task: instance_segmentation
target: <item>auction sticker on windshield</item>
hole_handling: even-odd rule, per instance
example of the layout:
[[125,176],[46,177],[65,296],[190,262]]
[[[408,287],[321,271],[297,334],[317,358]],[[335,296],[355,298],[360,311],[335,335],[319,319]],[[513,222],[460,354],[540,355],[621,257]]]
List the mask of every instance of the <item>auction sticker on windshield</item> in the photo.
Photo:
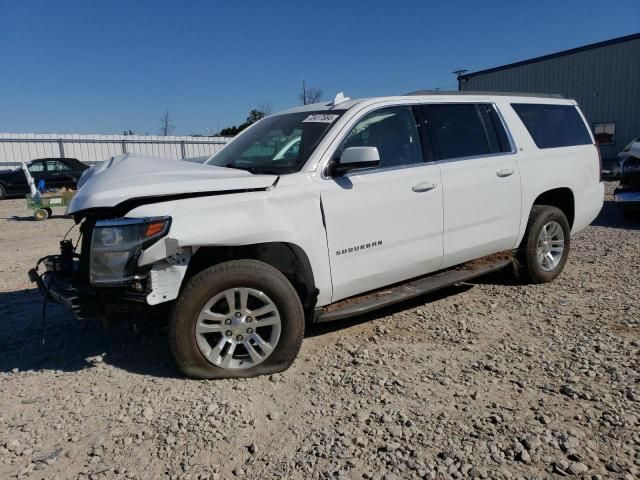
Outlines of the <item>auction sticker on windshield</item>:
[[304,119],[303,122],[327,123],[331,123],[337,119],[340,115],[332,114],[311,114]]

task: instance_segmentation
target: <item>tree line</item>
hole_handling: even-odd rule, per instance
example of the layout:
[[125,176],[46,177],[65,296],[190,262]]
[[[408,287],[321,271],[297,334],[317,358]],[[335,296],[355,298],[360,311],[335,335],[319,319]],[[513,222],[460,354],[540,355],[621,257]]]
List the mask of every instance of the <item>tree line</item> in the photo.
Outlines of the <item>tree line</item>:
[[[268,101],[263,103],[251,110],[243,123],[239,125],[234,125],[222,129],[213,136],[234,136],[262,118],[271,114],[272,110],[272,105]],[[304,105],[321,102],[322,93],[322,89],[307,87],[304,80],[302,83],[302,90],[298,97],[299,101]],[[175,126],[167,108],[161,119],[160,135],[165,136],[171,135],[175,129]],[[135,134],[130,129],[124,134]],[[197,137],[202,135],[193,135]]]

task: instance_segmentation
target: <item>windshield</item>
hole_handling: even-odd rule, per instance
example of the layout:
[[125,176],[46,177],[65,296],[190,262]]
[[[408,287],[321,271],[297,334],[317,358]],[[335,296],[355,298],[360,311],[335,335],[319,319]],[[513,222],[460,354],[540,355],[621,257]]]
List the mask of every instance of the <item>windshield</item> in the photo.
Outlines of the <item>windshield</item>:
[[326,133],[344,111],[326,111],[306,112],[277,115],[263,119],[249,130],[240,134],[238,138],[206,162],[206,164],[230,168],[235,168],[247,170],[253,173],[285,174],[299,171],[308,159]]

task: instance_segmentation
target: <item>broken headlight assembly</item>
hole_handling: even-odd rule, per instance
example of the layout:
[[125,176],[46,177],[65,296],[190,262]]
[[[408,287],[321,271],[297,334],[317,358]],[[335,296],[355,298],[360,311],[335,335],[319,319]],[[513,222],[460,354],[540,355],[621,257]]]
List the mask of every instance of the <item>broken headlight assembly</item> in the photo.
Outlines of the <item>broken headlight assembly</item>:
[[90,283],[97,285],[116,285],[126,283],[135,278],[138,259],[144,248],[149,246],[165,236],[169,229],[171,221],[171,217],[152,217],[148,218],[124,218],[113,220],[105,220],[97,221],[93,230],[91,241],[90,262]]

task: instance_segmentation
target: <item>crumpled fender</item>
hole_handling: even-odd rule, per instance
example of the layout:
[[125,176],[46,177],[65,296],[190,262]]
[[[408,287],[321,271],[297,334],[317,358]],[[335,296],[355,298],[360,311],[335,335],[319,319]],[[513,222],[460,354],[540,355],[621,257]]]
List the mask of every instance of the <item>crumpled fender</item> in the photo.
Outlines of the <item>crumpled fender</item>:
[[319,192],[312,189],[306,174],[298,174],[296,179],[281,180],[275,188],[258,191],[208,197],[189,198],[173,201],[142,205],[130,211],[127,217],[138,217],[168,215],[172,217],[172,224],[166,238],[175,239],[180,248],[189,247],[195,249],[205,246],[235,246],[274,242],[283,242],[297,245],[305,252],[311,265],[316,286],[319,290],[318,304],[330,303],[332,293],[326,235],[322,217]]

